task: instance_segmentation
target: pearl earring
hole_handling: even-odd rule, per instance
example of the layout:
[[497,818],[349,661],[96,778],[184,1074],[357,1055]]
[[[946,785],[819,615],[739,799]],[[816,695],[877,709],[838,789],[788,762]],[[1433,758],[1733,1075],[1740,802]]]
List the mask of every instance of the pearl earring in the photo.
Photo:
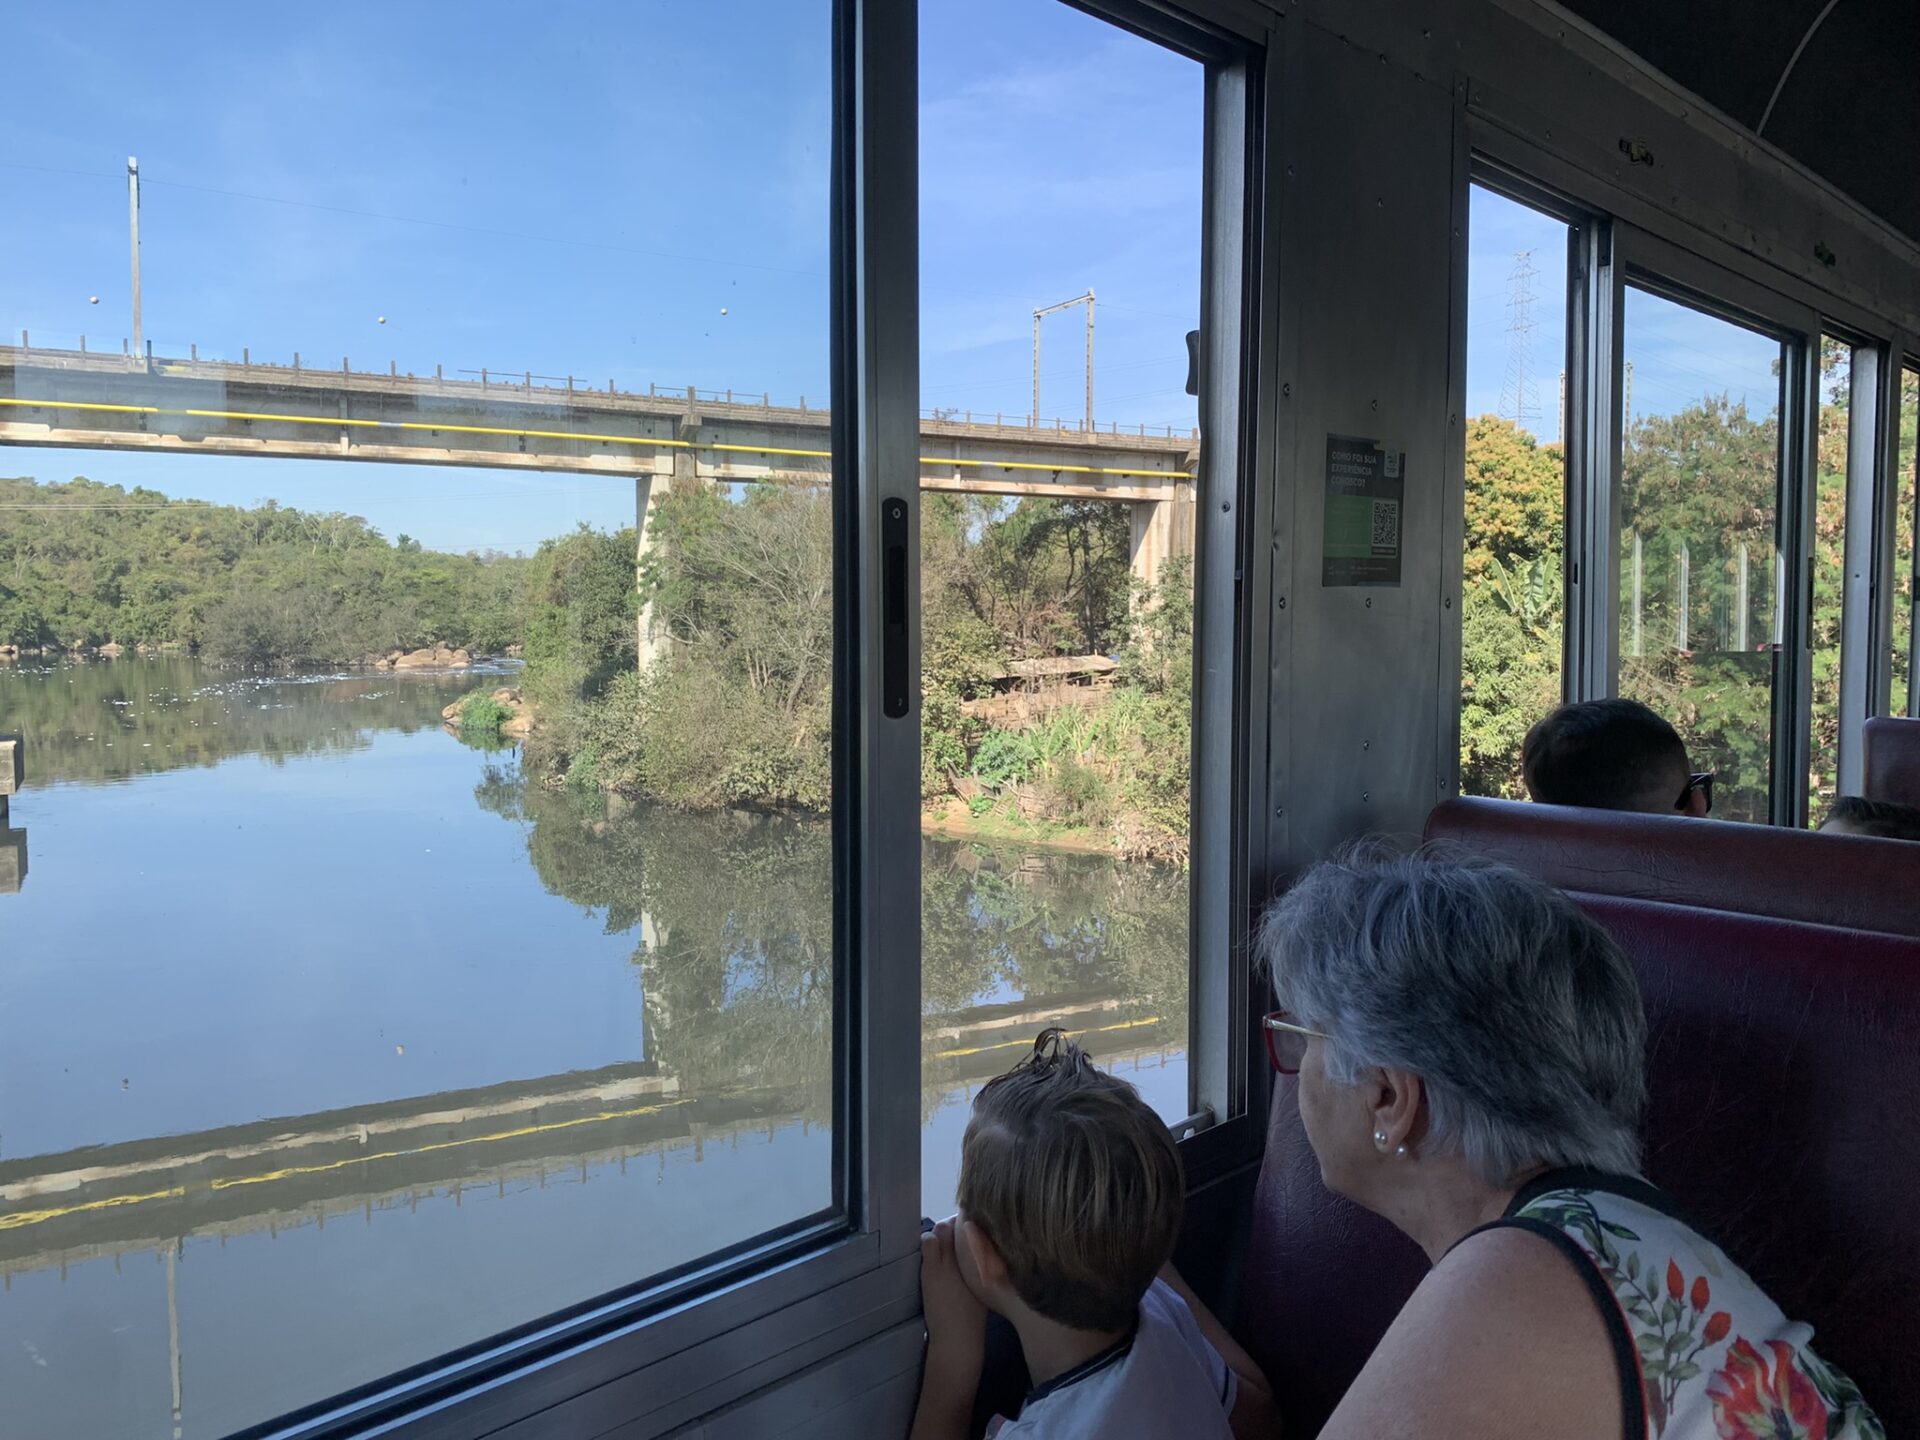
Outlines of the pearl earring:
[[1409,1152],[1406,1145],[1402,1143],[1396,1149],[1394,1153],[1399,1158],[1403,1159],[1408,1158]]
[[1383,1130],[1375,1130],[1373,1137],[1376,1146],[1384,1151],[1387,1147],[1388,1138]]

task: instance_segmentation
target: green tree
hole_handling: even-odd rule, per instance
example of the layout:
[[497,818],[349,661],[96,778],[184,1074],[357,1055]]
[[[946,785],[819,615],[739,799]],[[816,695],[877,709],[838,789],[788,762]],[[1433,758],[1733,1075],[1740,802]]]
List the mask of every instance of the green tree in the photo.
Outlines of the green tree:
[[1461,782],[1463,793],[1525,798],[1520,759],[1526,730],[1561,698],[1564,459],[1558,446],[1545,446],[1511,421],[1487,414],[1469,421],[1466,438],[1464,590],[1462,595]]
[[359,516],[300,512],[269,502],[251,509],[172,499],[154,490],[104,485],[82,478],[50,484],[0,478],[0,643],[71,648],[108,643],[204,649],[210,658],[251,665],[352,662],[378,650],[439,642],[496,652],[517,640],[515,595],[525,560],[496,554],[456,556],[427,550],[409,538],[391,546]]
[[[1724,395],[1708,396],[1675,414],[1642,416],[1630,427],[1623,444],[1620,693],[1648,704],[1671,720],[1687,742],[1694,766],[1717,772],[1716,813],[1733,819],[1764,820],[1768,812],[1777,502],[1778,426],[1775,416],[1756,416]],[[1633,545],[1640,540],[1640,608],[1633,612]]]

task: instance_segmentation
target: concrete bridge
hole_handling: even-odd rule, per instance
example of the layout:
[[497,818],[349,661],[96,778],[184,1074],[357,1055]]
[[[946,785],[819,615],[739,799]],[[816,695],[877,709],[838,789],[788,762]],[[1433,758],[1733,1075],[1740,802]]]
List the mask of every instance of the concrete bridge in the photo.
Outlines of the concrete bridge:
[[[0,444],[408,463],[584,473],[629,479],[635,488],[636,529],[643,553],[656,481],[824,483],[830,474],[829,410],[725,392],[650,389],[646,394],[530,374],[451,378],[386,372],[290,365],[122,355],[0,345]],[[1110,500],[1132,507],[1132,571],[1151,583],[1165,558],[1192,553],[1198,432],[1103,429],[940,414],[921,423],[920,479],[925,491]]]

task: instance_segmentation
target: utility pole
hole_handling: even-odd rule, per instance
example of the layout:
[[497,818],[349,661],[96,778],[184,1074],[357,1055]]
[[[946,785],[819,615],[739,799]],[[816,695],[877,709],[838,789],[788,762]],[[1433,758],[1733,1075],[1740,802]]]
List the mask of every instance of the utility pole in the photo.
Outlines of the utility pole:
[[1037,427],[1040,414],[1041,321],[1044,316],[1084,304],[1086,308],[1085,349],[1085,428],[1090,434],[1094,425],[1094,348],[1095,294],[1090,286],[1084,295],[1033,310],[1033,345],[1031,425]]
[[144,366],[145,356],[142,334],[142,315],[139,225],[140,195],[137,157],[130,156],[127,163],[131,251],[133,348],[136,362]]

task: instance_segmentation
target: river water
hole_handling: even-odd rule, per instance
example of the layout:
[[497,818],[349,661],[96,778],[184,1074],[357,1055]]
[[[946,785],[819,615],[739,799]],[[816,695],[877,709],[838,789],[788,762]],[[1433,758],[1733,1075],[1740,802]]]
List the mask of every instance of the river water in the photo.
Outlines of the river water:
[[[25,733],[28,778],[0,837],[0,1436],[211,1438],[291,1412],[803,1219],[831,1205],[831,859],[823,826],[746,815],[687,816],[526,783],[517,751],[472,748],[440,727],[441,707],[492,677],[474,672],[254,678],[174,659],[0,665],[0,731]],[[1057,1017],[1171,1119],[1186,1113],[1186,885],[1179,872],[1033,848],[928,838],[923,859],[923,1194],[929,1213],[948,1212],[967,1097]]]

